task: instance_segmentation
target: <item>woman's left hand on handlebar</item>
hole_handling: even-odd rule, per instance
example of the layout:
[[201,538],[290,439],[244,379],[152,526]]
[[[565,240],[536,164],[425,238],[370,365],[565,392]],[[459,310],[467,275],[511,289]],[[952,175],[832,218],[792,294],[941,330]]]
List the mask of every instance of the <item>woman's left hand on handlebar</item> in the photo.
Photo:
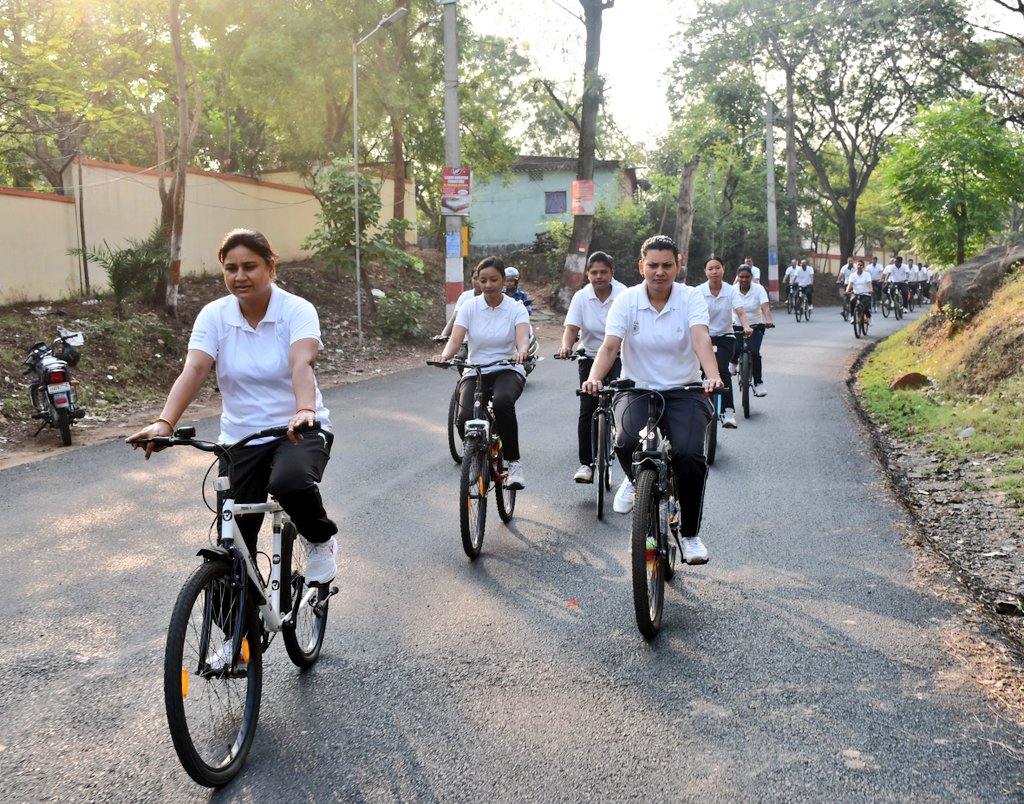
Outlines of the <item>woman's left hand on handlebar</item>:
[[133,449],[144,448],[145,452],[145,459],[148,460],[152,453],[161,451],[167,447],[153,443],[141,444],[135,443],[136,441],[163,437],[165,438],[173,435],[173,428],[165,420],[159,419],[140,431],[129,436],[125,440],[127,444],[131,445]]
[[296,412],[288,421],[287,437],[291,442],[296,443],[303,438],[297,431],[310,427],[313,427],[316,423],[316,416],[315,411],[308,409],[303,409]]

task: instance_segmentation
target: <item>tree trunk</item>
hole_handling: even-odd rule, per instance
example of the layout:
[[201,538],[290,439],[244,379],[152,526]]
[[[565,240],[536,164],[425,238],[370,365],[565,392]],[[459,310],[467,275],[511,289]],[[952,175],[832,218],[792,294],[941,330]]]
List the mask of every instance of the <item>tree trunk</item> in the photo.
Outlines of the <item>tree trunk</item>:
[[[578,156],[577,180],[593,181],[596,146],[596,131],[598,111],[603,99],[603,82],[598,71],[600,56],[600,44],[603,11],[614,6],[614,0],[579,0],[583,7],[586,38],[583,93]],[[563,310],[567,308],[572,295],[583,283],[587,255],[592,240],[594,224],[593,215],[574,215],[572,232],[557,302]]]
[[393,192],[393,219],[405,219],[405,181],[406,177],[404,153],[404,143],[401,119],[393,114],[391,118],[392,142],[392,168]]
[[185,76],[185,68],[181,38],[180,13],[180,0],[170,0],[170,31],[174,50],[178,99],[178,139],[176,147],[174,180],[171,191],[171,220],[170,259],[165,298],[165,311],[172,316],[177,315],[177,302],[180,277],[182,240],[184,217],[184,195],[188,154],[188,100]]
[[695,210],[693,199],[696,172],[700,159],[699,155],[694,155],[683,167],[677,201],[677,207],[675,239],[680,252],[680,256],[683,267],[688,265],[689,244],[692,232],[692,227]]

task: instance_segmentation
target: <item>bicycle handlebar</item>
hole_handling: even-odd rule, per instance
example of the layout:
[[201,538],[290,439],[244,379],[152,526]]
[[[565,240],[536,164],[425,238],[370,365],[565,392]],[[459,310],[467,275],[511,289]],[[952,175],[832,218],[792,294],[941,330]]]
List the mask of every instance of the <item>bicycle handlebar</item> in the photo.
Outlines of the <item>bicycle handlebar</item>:
[[[221,455],[260,438],[286,438],[289,430],[287,426],[268,428],[248,435],[233,444],[222,444],[195,438],[195,427],[188,426],[175,429],[174,436],[167,436],[142,439],[132,442],[132,445],[142,445],[153,444],[161,447],[182,446],[191,446],[202,451],[215,453]],[[315,421],[311,427],[304,427],[297,431],[312,429],[319,426],[319,421]]]
[[583,347],[573,351],[566,357],[562,357],[560,353],[554,353],[553,358],[557,360],[564,360],[575,361],[586,357],[585,349]]
[[428,360],[424,362],[428,365],[444,369],[453,367],[466,368],[476,370],[480,370],[494,366],[501,365],[516,365],[511,359],[504,359],[485,364],[473,364],[457,358],[453,358],[448,361],[438,361]]

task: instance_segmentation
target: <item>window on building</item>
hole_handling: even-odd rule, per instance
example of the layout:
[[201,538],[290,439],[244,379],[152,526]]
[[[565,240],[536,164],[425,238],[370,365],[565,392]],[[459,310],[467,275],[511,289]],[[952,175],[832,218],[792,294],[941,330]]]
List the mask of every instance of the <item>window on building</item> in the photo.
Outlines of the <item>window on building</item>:
[[566,191],[557,191],[555,192],[545,192],[545,214],[560,214],[567,212],[567,195]]

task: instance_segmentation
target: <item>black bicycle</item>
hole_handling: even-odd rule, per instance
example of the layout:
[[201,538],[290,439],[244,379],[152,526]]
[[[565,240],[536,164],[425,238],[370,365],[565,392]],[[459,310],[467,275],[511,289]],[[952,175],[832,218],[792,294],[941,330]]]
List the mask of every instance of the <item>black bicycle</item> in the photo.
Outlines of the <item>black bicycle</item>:
[[[653,639],[660,631],[663,611],[665,582],[673,579],[677,555],[682,552],[679,531],[679,505],[676,496],[676,481],[672,461],[672,446],[658,427],[664,404],[663,393],[679,390],[707,394],[702,384],[690,384],[664,391],[636,390],[636,396],[646,395],[648,400],[648,418],[632,460],[635,493],[630,535],[632,588],[635,616],[639,631],[647,639]],[[631,380],[612,381],[609,386],[621,391],[635,388]]]
[[808,300],[802,286],[797,286],[793,304],[795,320],[799,322],[803,319],[810,320],[810,310]]
[[[459,384],[457,380],[449,401],[447,427],[448,446],[452,458],[456,464],[461,464],[463,459],[462,452],[462,444],[457,431],[457,419],[459,400]],[[461,360],[465,359],[468,353],[468,345],[464,342],[454,357]],[[445,343],[450,337],[446,335],[439,335],[432,338],[435,343]]]
[[475,372],[477,380],[474,391],[473,416],[464,424],[463,455],[459,492],[461,538],[465,553],[473,561],[481,552],[485,532],[487,496],[493,488],[499,516],[504,523],[510,522],[513,516],[516,499],[516,489],[503,486],[508,473],[508,463],[504,455],[500,436],[496,429],[492,401],[484,398],[482,377],[484,368],[515,364],[507,359],[485,364],[473,364],[454,358],[450,362],[427,361],[428,365],[443,368],[457,368]]
[[903,318],[904,310],[903,295],[895,283],[889,282],[884,285],[882,293],[881,308],[884,317],[888,317],[891,311],[895,317],[899,321]]
[[[164,696],[170,734],[179,759],[191,778],[203,786],[216,787],[226,784],[241,770],[254,739],[260,708],[262,687],[262,657],[276,634],[281,632],[290,660],[304,670],[318,660],[326,631],[329,601],[339,588],[306,582],[307,547],[277,500],[246,504],[235,502],[227,477],[217,477],[213,487],[222,494],[219,507],[206,506],[217,515],[210,532],[215,532],[218,520],[222,525],[213,545],[198,551],[203,561],[183,587],[175,602],[167,636],[164,663]],[[136,440],[136,445],[189,446],[231,460],[232,452],[257,438],[286,438],[287,427],[270,428],[250,435],[230,446],[195,439],[195,427],[180,427],[173,436]],[[257,553],[266,559],[266,571],[259,569],[256,556],[250,554],[237,524],[240,516],[270,513],[272,526],[271,554]]]
[[862,296],[857,296],[853,303],[853,309],[852,322],[855,338],[860,338],[867,335],[870,320]]
[[[611,399],[613,390],[605,387],[598,394],[598,405],[591,418],[591,443],[592,451],[590,464],[593,470],[592,484],[595,489],[596,515],[598,519],[603,519],[604,508],[607,495],[611,488],[610,470],[614,457],[613,447],[615,435],[615,425]],[[574,351],[564,359],[557,352],[553,358],[574,361],[585,357],[585,351],[581,348]],[[577,388],[576,396],[581,396],[584,392]]]
[[[740,352],[735,361],[737,365],[737,376],[744,418],[750,418],[750,400],[753,384],[753,356],[750,351],[748,337],[740,330],[736,332],[736,337],[740,339]],[[760,323],[751,325],[753,330],[762,332],[775,326]]]

